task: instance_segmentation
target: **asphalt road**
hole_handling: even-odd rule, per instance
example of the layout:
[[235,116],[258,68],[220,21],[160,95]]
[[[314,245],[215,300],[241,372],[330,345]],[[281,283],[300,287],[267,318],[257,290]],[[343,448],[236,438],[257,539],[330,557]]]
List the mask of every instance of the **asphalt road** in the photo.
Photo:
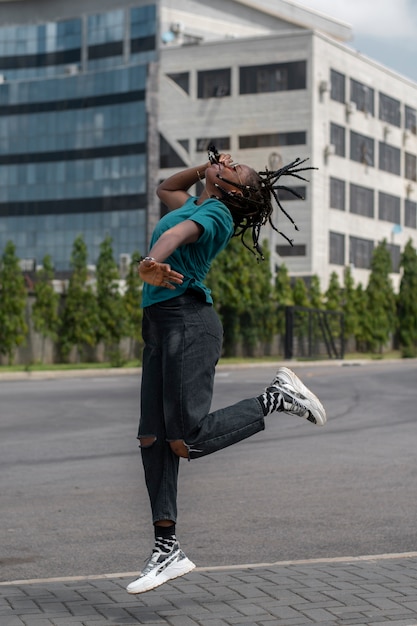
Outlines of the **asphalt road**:
[[[292,366],[304,381],[323,400],[330,421],[321,429],[299,418],[278,414],[268,417],[266,430],[239,444],[198,461],[181,461],[178,535],[186,553],[199,566],[259,563],[320,557],[353,556],[416,551],[417,465],[416,459],[417,425],[417,362],[413,360],[390,363],[378,362],[355,366],[331,364]],[[152,544],[152,527],[136,438],[140,380],[135,375],[60,380],[0,382],[0,580],[9,580],[139,571]],[[259,393],[272,377],[275,367],[255,367],[231,370],[220,369],[217,376],[213,409]]]

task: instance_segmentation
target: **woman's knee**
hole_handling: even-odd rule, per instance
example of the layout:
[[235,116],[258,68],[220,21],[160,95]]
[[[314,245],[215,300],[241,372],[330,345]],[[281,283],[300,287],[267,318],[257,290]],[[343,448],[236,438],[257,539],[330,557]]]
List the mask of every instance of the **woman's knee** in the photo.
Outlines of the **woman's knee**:
[[173,452],[178,456],[184,458],[189,458],[189,451],[186,445],[183,440],[176,440],[169,442],[169,444]]
[[152,446],[155,442],[157,438],[156,436],[140,436],[138,437],[140,448],[148,448]]

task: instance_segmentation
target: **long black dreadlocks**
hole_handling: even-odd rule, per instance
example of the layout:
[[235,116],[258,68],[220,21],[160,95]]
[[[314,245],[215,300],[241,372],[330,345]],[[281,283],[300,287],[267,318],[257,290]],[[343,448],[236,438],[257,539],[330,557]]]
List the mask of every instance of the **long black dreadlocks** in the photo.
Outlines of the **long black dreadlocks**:
[[[265,167],[265,171],[254,172],[254,178],[250,184],[237,183],[219,175],[219,180],[237,187],[241,191],[242,195],[228,191],[219,184],[215,184],[221,195],[221,199],[231,212],[234,222],[234,236],[239,236],[244,246],[256,255],[258,260],[265,260],[259,242],[261,227],[269,223],[271,227],[293,245],[293,241],[274,225],[272,218],[274,198],[279,208],[294,226],[295,230],[299,230],[293,219],[283,207],[280,200],[279,191],[284,190],[298,198],[305,199],[294,189],[277,183],[282,176],[290,176],[308,182],[300,173],[309,170],[318,169],[313,167],[301,167],[308,159],[296,159],[287,165],[272,172]],[[210,145],[208,149],[208,155],[210,162],[214,163],[218,162],[219,155],[214,145]],[[254,252],[246,243],[244,237],[248,230],[252,230],[252,237]]]

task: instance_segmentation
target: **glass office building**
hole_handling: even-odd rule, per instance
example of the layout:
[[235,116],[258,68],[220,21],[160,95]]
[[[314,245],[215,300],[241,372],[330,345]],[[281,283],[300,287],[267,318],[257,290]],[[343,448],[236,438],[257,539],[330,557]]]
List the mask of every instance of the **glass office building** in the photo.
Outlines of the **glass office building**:
[[107,234],[112,236],[115,259],[146,247],[147,165],[147,138],[146,83],[149,63],[157,60],[156,30],[157,26],[156,5],[148,3],[105,12],[90,13],[70,19],[32,24],[19,24],[0,27],[0,253],[9,239],[15,243],[17,255],[29,265],[41,264],[44,255],[50,254],[57,272],[68,272],[73,241],[79,233],[83,235],[89,252],[89,263],[94,264],[98,258],[100,244]]

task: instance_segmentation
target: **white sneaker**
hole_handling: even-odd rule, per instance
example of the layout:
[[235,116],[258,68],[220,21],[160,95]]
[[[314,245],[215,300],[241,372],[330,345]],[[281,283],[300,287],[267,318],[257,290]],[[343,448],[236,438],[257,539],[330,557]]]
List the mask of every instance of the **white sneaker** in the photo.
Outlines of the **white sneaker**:
[[282,367],[278,369],[269,389],[268,392],[276,388],[276,392],[284,392],[285,397],[283,398],[284,412],[301,416],[319,426],[323,426],[327,420],[325,409],[319,400],[301,381],[296,374],[286,367]]
[[137,594],[145,592],[155,588],[168,581],[186,574],[195,568],[195,564],[191,562],[180,548],[179,542],[176,542],[169,553],[164,553],[154,549],[151,555],[139,577],[128,585],[126,589],[128,593]]

